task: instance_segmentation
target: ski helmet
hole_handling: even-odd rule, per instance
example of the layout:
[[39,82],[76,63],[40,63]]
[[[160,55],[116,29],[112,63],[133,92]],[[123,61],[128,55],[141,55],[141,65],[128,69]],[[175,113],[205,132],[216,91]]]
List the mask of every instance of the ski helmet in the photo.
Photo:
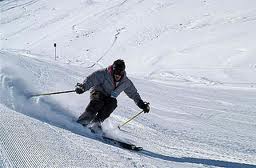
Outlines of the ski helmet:
[[125,70],[125,62],[123,60],[119,59],[115,61],[114,60],[113,67],[113,74],[119,75],[123,75]]

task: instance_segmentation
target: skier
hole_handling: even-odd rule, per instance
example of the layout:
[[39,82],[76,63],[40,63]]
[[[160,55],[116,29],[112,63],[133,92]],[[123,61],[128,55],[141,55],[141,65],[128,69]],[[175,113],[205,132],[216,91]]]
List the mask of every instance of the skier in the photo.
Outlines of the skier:
[[138,107],[142,109],[146,113],[148,113],[150,109],[149,104],[143,101],[140,96],[131,80],[126,76],[125,66],[125,62],[121,59],[117,59],[113,64],[108,67],[94,72],[85,79],[83,83],[78,83],[75,87],[75,91],[77,94],[81,94],[88,90],[92,88],[90,95],[90,101],[83,114],[78,118],[77,122],[85,126],[89,126],[93,130],[97,130],[101,129],[101,124],[105,119],[109,117],[112,112],[114,111],[117,106],[117,101],[116,99],[121,92],[124,91],[128,97],[134,100]]

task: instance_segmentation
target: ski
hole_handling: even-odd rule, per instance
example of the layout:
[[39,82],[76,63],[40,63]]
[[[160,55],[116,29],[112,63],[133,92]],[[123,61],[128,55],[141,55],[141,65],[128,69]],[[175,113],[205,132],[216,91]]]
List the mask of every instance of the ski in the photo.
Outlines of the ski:
[[136,151],[140,151],[144,149],[141,147],[139,147],[133,144],[128,143],[113,139],[114,138],[110,138],[108,137],[103,135],[102,138],[104,141],[105,142],[112,145],[126,149]]
[[139,147],[134,144],[129,143],[109,137],[102,131],[101,127],[92,127],[92,125],[88,125],[86,126],[82,126],[85,128],[89,130],[90,130],[91,133],[94,134],[96,139],[104,143],[121,148],[133,151],[140,151],[144,149],[141,147]]
[[105,143],[115,146],[129,150],[138,151],[144,150],[143,149],[142,147],[137,147],[136,145],[129,143],[124,142],[119,140],[117,140],[113,138],[111,138],[104,134],[101,129],[97,128],[96,130],[91,127],[87,127],[91,132],[92,133],[98,136],[98,138]]

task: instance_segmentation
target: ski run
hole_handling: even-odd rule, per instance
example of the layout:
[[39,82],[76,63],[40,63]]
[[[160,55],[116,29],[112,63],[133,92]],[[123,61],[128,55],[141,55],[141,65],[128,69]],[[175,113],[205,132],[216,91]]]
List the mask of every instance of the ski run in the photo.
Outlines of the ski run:
[[[1,8],[0,49],[0,168],[65,167],[97,168],[101,167],[128,168],[204,168],[215,167],[238,168],[256,168],[256,52],[255,47],[256,31],[256,1],[252,0],[97,0],[75,0],[71,1],[55,0],[1,0],[0,4]],[[76,122],[85,109],[90,100],[90,91],[80,95],[73,92],[61,94],[30,97],[36,94],[73,90],[78,82],[82,82],[86,77],[96,70],[107,67],[120,58],[125,60],[127,76],[132,80],[142,98],[150,104],[150,112],[141,114],[119,129],[117,127],[141,111],[133,101],[123,93],[117,98],[118,107],[102,125],[103,130],[107,138],[94,134],[89,130]],[[131,151],[130,147],[142,147]]]

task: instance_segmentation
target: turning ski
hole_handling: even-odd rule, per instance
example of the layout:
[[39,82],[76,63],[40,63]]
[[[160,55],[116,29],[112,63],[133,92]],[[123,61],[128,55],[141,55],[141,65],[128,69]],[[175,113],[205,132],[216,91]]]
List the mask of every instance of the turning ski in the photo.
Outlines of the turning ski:
[[130,142],[125,142],[121,140],[118,140],[113,137],[110,137],[103,132],[101,125],[100,125],[96,123],[91,123],[83,127],[86,127],[84,128],[91,130],[89,131],[95,135],[96,135],[96,139],[107,144],[115,146],[121,148],[134,151],[140,151],[144,149],[141,147],[139,147],[134,144],[128,143]]
[[129,143],[125,142],[112,138],[109,137],[105,134],[104,133],[101,128],[102,127],[96,127],[88,126],[90,127],[86,127],[94,134],[97,135],[98,138],[105,143],[115,146],[126,149],[136,151],[140,151],[144,148],[140,147],[137,147],[136,145]]
[[144,149],[141,147],[139,147],[133,144],[128,143],[113,139],[114,138],[110,138],[104,135],[103,134],[102,138],[104,141],[105,142],[112,145],[126,149],[136,151],[140,151]]

